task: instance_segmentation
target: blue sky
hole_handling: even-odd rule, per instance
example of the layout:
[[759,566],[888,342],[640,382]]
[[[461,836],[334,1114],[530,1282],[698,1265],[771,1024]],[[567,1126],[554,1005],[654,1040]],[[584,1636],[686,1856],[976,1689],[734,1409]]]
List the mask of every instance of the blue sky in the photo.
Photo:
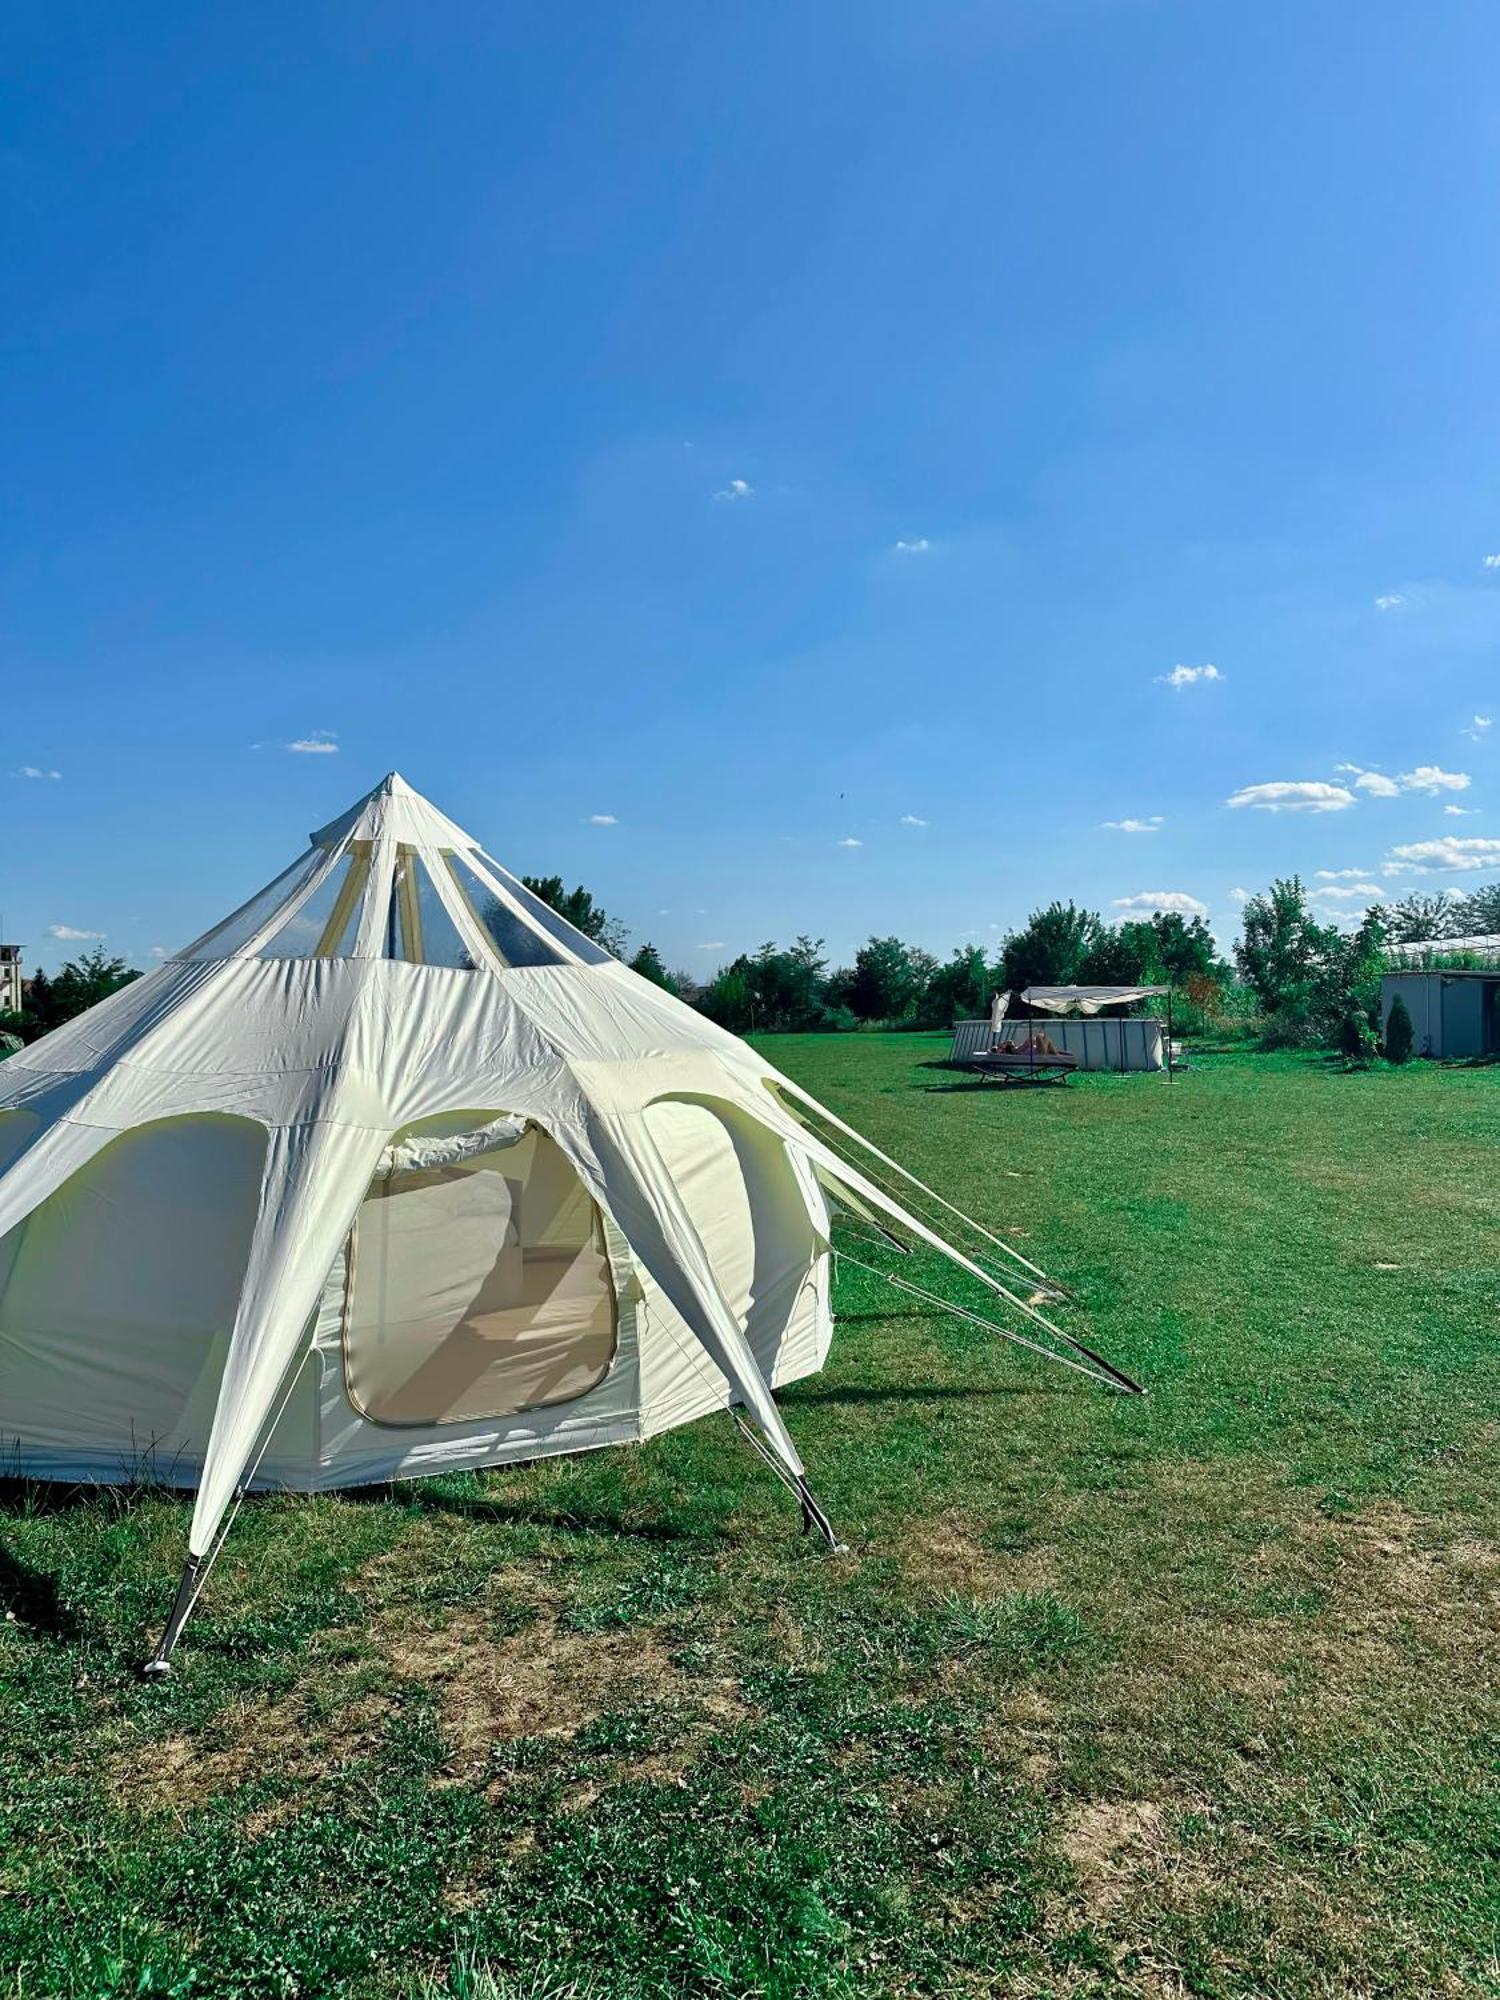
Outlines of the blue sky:
[[1500,132],[1491,5],[1291,0],[1025,0],[527,7],[311,3],[296,10],[21,6],[4,55],[0,606],[0,923],[47,964],[94,932],[138,962],[187,940],[292,857],[313,828],[395,766],[516,868],[582,878],[636,933],[700,974],[737,950],[808,929],[844,959],[867,933],[895,931],[937,950],[1003,929],[1055,894],[1116,911],[1138,896],[1192,897],[1232,936],[1235,892],[1295,868],[1346,911],[1379,886],[1476,886],[1500,872],[1500,560],[1500,269],[1493,247]]

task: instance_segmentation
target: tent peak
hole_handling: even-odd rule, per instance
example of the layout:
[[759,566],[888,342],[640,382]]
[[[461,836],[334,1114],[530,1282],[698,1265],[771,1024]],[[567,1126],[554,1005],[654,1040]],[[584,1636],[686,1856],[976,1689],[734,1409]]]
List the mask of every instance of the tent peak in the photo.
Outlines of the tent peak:
[[393,769],[347,810],[311,835],[312,846],[327,847],[346,837],[357,840],[393,839],[417,846],[474,850],[481,845]]

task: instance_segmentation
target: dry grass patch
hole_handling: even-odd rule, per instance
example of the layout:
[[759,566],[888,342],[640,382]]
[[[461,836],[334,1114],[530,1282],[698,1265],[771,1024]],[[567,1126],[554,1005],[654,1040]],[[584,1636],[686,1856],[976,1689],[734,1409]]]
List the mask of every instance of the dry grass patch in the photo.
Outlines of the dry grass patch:
[[[360,1579],[377,1607],[366,1624],[332,1628],[314,1641],[296,1686],[284,1695],[235,1704],[198,1735],[177,1735],[129,1749],[107,1775],[108,1790],[122,1808],[183,1814],[204,1800],[266,1779],[295,1780],[302,1791],[377,1753],[387,1721],[416,1690],[434,1699],[447,1757],[437,1784],[461,1784],[484,1777],[497,1746],[525,1739],[570,1739],[608,1713],[644,1706],[660,1712],[671,1752],[617,1767],[610,1783],[680,1776],[713,1733],[743,1722],[749,1711],[733,1678],[696,1676],[676,1663],[657,1624],[643,1620],[619,1629],[578,1632],[563,1623],[564,1603],[544,1569],[514,1565],[487,1574],[476,1602],[454,1609],[403,1602],[402,1584],[425,1570],[433,1536],[419,1531],[415,1548],[395,1548],[375,1560]],[[275,1803],[253,1814],[246,1827],[265,1831],[288,1813]],[[539,1608],[522,1630],[508,1630],[518,1598]],[[352,1651],[352,1663],[332,1664]]]
[[1003,1554],[986,1548],[974,1517],[954,1508],[934,1517],[909,1523],[904,1538],[902,1568],[905,1581],[921,1597],[941,1599],[950,1595],[983,1603],[1018,1591],[1040,1591],[1052,1585],[1055,1566],[1052,1551],[1042,1548]]

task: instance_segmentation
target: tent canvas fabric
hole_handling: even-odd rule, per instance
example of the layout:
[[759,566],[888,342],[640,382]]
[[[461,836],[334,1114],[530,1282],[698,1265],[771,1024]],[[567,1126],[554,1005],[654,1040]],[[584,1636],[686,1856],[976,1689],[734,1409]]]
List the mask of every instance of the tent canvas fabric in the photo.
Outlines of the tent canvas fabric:
[[[394,772],[335,822],[274,883],[173,959],[8,1060],[0,1072],[0,1447],[13,1470],[45,1478],[112,1480],[140,1471],[196,1490],[185,1582],[157,1664],[163,1665],[236,1495],[253,1485],[317,1489],[637,1441],[714,1409],[737,1408],[812,1522],[833,1540],[771,1391],[822,1366],[829,1339],[832,1204],[907,1230],[1037,1321],[1036,1308],[894,1196],[889,1173],[918,1184],[734,1036],[630,971],[543,903]],[[1037,1268],[981,1229],[1003,1257]]]

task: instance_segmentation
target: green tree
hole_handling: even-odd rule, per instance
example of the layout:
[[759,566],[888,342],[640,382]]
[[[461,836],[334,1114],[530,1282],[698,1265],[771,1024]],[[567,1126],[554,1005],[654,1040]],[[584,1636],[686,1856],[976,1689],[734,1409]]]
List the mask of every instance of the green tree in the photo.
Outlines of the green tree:
[[676,981],[667,971],[654,945],[648,941],[640,947],[629,961],[630,969],[657,986],[675,994],[679,991]]
[[894,936],[870,939],[858,951],[848,989],[848,1005],[859,1020],[869,1022],[879,1021],[900,1022],[914,1017],[937,966],[928,953],[913,949]]
[[1399,992],[1393,1000],[1386,1023],[1385,1040],[1385,1053],[1387,1060],[1394,1064],[1403,1064],[1411,1059],[1414,1049],[1414,1028],[1409,1011]]
[[1492,935],[1500,932],[1500,882],[1496,882],[1462,897],[1454,916],[1454,935]]
[[1023,929],[1008,936],[1002,948],[1000,967],[1003,986],[1017,992],[1030,985],[1064,985],[1078,983],[1084,963],[1100,944],[1105,928],[1097,912],[1055,901],[1042,910],[1032,913]]
[[1395,943],[1420,943],[1464,934],[1470,929],[1467,906],[1474,899],[1460,898],[1445,891],[1433,892],[1414,891],[1392,904],[1378,906],[1387,936]]
[[918,1014],[919,1025],[926,1027],[946,1027],[961,1019],[973,1019],[988,1013],[993,995],[999,983],[998,974],[989,964],[982,948],[976,944],[956,948],[946,962],[938,966],[927,983]]
[[[108,956],[100,946],[66,963],[51,980],[44,982],[45,1025],[49,1029],[74,1018],[141,976],[139,970],[129,967],[125,958]],[[31,1010],[36,1011],[37,981],[33,979],[30,996]]]
[[1299,877],[1277,878],[1266,892],[1250,897],[1244,908],[1241,939],[1235,953],[1243,979],[1254,992],[1263,1014],[1271,1016],[1286,1012],[1301,1012],[1311,1018],[1316,1006],[1320,982],[1340,941],[1336,929],[1319,925],[1307,909],[1304,885]]

